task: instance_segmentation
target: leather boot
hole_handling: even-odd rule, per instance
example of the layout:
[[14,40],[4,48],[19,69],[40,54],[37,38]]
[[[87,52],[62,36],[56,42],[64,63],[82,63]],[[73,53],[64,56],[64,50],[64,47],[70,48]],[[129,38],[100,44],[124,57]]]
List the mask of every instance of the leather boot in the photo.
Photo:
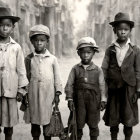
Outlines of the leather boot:
[[131,140],[131,137],[125,137],[125,140]]
[[90,140],[97,140],[97,136],[92,136],[91,135]]
[[51,136],[44,136],[44,140],[51,140]]
[[5,135],[5,140],[12,140],[12,135]]
[[34,139],[32,140],[39,140],[39,137],[37,136],[32,138]]

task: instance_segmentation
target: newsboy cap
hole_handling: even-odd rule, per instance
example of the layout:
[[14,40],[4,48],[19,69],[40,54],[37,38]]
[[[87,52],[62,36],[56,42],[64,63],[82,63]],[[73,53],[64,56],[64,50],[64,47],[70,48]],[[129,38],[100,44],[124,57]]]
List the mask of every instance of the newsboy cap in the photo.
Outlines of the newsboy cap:
[[134,22],[130,20],[129,14],[128,13],[124,13],[120,12],[119,13],[115,15],[114,21],[109,23],[111,25],[114,27],[115,26],[119,23],[125,22],[126,23],[130,24],[130,25],[133,29],[134,25]]
[[13,22],[17,22],[21,19],[19,17],[15,16],[12,15],[12,12],[10,8],[4,7],[0,7],[0,19],[11,19]]
[[96,44],[95,40],[93,38],[89,37],[85,37],[81,38],[78,42],[77,49],[78,50],[85,47],[90,47],[94,48],[95,51],[98,52],[100,51],[98,50],[99,48]]
[[38,25],[36,25],[31,28],[29,32],[29,36],[30,38],[34,36],[35,35],[42,34],[47,36],[50,37],[50,31],[48,27],[44,25],[40,24]]

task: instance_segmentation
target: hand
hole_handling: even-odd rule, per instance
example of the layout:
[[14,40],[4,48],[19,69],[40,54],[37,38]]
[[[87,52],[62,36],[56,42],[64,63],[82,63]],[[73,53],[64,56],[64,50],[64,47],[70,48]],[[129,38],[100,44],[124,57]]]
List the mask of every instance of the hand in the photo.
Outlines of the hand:
[[101,101],[101,103],[100,110],[103,111],[106,107],[106,102],[105,101]]
[[68,100],[68,107],[70,111],[73,111],[74,107],[74,105],[73,100]]
[[21,111],[25,111],[29,106],[28,98],[28,94],[27,93],[24,97],[23,95],[22,105],[21,103],[20,109]]
[[55,99],[53,100],[55,100],[55,104],[58,105],[60,101],[59,96],[60,95],[55,95]]
[[23,95],[21,93],[17,92],[16,100],[19,102],[21,102],[23,99]]
[[139,97],[139,92],[136,92],[132,97],[132,103],[136,103]]

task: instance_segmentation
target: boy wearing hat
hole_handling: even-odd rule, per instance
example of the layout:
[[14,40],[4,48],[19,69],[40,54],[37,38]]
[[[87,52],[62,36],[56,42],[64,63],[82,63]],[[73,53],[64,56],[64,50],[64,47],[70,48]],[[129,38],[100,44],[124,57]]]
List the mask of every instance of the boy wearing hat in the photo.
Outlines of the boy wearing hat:
[[140,50],[137,46],[132,44],[130,40],[131,31],[134,26],[134,22],[130,20],[129,16],[127,13],[123,13],[119,12],[115,17],[115,20],[109,24],[113,26],[113,30],[117,37],[116,41],[111,44],[107,49],[103,60],[102,67],[107,85],[108,87],[108,99],[105,113],[103,118],[105,122],[106,125],[111,127],[110,128],[111,136],[112,140],[117,140],[117,135],[119,131],[119,124],[121,123],[125,126],[123,131],[125,136],[125,140],[130,140],[132,135],[132,127],[138,124],[138,107],[137,100],[139,95],[140,89],[140,66],[139,62],[140,58]]
[[57,60],[58,59],[47,50],[48,45],[50,36],[50,32],[48,27],[44,25],[40,24],[41,25],[36,25],[31,28],[29,34],[30,40],[34,48],[34,52],[28,55],[25,60],[27,75],[29,82],[28,96],[29,106],[25,112],[25,122],[27,123],[31,123],[31,135],[32,133],[33,140],[39,140],[39,139],[41,132],[40,125],[44,126],[43,127],[44,140],[51,140],[51,136],[46,136],[45,132],[49,126],[50,121],[52,113],[52,105],[55,99],[55,103],[58,104],[59,100],[59,96],[62,92],[62,85],[60,75],[59,66]]
[[81,62],[73,67],[69,75],[69,77],[65,88],[66,98],[68,101],[68,106],[71,111],[72,111],[73,107],[74,104],[76,113],[77,129],[77,134],[78,140],[81,140],[83,134],[82,130],[86,122],[88,124],[90,131],[90,140],[97,140],[97,138],[99,134],[99,130],[98,125],[100,118],[100,109],[104,110],[106,102],[105,89],[105,85],[103,73],[101,69],[93,63],[92,59],[95,53],[99,52],[98,47],[95,42],[93,38],[89,37],[84,37],[79,40],[77,48],[77,52],[80,57],[81,61]]
[[17,101],[21,101],[24,94],[26,94],[25,87],[27,86],[28,82],[26,75],[26,71],[24,61],[24,57],[23,52],[20,45],[11,38],[10,35],[13,31],[16,22],[18,22],[20,18],[11,15],[11,12],[9,8],[1,7],[0,8],[0,57],[0,126],[4,127],[5,139],[6,140],[12,140],[13,128],[18,122],[18,118],[19,118],[18,114],[18,110]]

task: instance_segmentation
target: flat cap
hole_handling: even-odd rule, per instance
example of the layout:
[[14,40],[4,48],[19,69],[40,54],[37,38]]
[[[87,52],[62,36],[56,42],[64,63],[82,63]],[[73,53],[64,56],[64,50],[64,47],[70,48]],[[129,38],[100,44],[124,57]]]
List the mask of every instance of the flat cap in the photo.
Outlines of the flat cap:
[[46,36],[50,37],[50,31],[48,27],[44,25],[40,24],[38,25],[36,25],[31,28],[29,32],[29,36],[30,38],[35,35],[40,34],[46,35]]
[[85,47],[90,47],[94,48],[96,52],[99,52],[98,48],[99,50],[99,48],[96,44],[95,40],[93,38],[89,37],[85,37],[81,38],[78,42],[77,49],[78,50]]

